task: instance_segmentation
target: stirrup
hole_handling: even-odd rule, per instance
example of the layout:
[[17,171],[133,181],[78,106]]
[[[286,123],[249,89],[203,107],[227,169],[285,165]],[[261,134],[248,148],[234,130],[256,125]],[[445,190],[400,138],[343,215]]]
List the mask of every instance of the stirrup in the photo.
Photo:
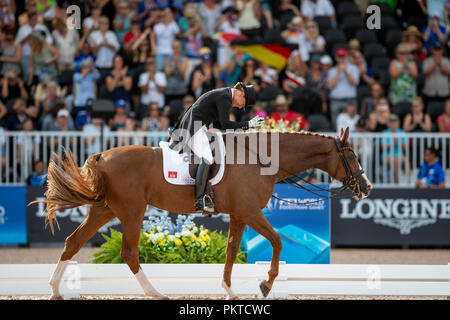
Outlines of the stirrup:
[[203,197],[196,199],[195,204],[195,206],[196,212],[205,214],[210,215],[215,212],[214,205],[212,198],[207,194],[206,193]]

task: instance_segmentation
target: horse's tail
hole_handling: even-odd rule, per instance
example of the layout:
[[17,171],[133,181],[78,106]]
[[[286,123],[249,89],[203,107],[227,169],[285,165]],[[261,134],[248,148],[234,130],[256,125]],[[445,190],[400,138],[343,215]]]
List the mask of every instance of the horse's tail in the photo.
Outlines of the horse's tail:
[[92,205],[105,205],[105,193],[102,173],[97,168],[97,163],[102,153],[91,155],[86,161],[83,167],[78,168],[71,151],[65,151],[62,157],[55,153],[53,154],[53,158],[50,162],[48,169],[47,178],[48,188],[45,194],[47,200],[40,200],[31,202],[30,204],[42,202],[47,204],[47,209],[46,224],[49,223],[53,235],[54,233],[53,220],[59,225],[56,219],[56,211],[68,209],[87,204]]

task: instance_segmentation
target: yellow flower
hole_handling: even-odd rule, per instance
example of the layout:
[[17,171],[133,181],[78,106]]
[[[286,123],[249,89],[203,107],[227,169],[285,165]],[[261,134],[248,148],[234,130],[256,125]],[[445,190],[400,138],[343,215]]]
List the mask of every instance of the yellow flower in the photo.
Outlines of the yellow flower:
[[182,237],[182,241],[186,244],[188,244],[190,242],[189,238],[185,237]]
[[179,246],[183,244],[183,243],[180,239],[176,238],[174,240],[175,245]]
[[206,246],[206,243],[204,241],[200,241],[201,246],[204,247]]
[[195,234],[191,233],[190,238],[191,241],[196,241],[196,238]]

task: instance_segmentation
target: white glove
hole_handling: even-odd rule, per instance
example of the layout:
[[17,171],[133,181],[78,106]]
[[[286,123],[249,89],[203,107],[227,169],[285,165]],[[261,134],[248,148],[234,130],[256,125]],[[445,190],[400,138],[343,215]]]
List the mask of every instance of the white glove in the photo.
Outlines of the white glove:
[[263,117],[257,116],[249,120],[248,124],[249,128],[258,128],[262,126],[264,124],[265,120]]

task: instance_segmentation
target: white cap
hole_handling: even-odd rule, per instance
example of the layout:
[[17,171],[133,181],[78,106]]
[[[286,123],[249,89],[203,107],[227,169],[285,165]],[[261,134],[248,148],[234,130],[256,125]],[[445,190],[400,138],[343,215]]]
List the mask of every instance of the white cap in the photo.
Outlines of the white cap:
[[65,117],[69,118],[70,116],[69,111],[65,109],[62,109],[58,111],[57,116],[58,117],[64,116]]
[[320,63],[323,64],[332,64],[332,60],[330,56],[328,55],[323,55],[320,60]]

